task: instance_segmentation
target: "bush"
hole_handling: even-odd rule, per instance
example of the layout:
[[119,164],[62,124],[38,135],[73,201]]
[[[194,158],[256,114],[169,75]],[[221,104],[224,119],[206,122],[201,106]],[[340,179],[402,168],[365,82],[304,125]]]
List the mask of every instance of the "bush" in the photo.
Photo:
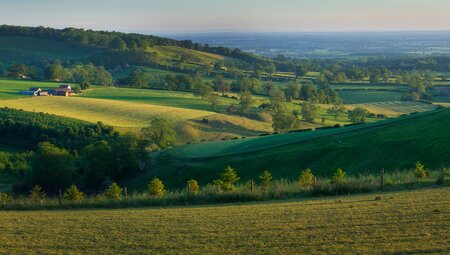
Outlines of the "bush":
[[261,187],[263,192],[265,192],[269,189],[270,185],[271,182],[273,178],[271,174],[271,173],[266,170],[266,172],[265,170],[261,176],[259,176]]
[[197,181],[193,179],[188,181],[187,182],[187,188],[190,194],[196,195],[199,191],[199,186]]
[[416,165],[415,170],[415,174],[416,178],[421,179],[426,179],[424,178],[428,177],[428,173],[424,166],[424,165],[419,162],[417,162]]
[[118,200],[121,198],[123,189],[116,183],[114,181],[105,191],[103,195],[107,198],[109,199],[113,199]]
[[148,186],[148,190],[149,194],[153,197],[160,198],[164,196],[165,192],[165,190],[163,182],[158,178],[154,178],[149,184]]
[[338,184],[340,185],[345,183],[346,173],[340,168],[339,167],[334,175],[333,174],[332,180],[332,184]]
[[302,171],[299,177],[299,181],[300,185],[303,189],[308,190],[312,188],[314,184],[314,176],[311,170],[309,168],[303,171]]
[[5,205],[11,202],[12,200],[12,199],[8,194],[0,192],[0,205]]
[[64,193],[63,198],[70,201],[79,201],[83,200],[84,196],[84,193],[78,190],[78,189],[75,185],[71,185]]
[[34,185],[30,192],[30,200],[35,204],[42,203],[44,198],[45,198],[45,193],[42,188],[42,187],[38,185]]
[[234,170],[231,166],[227,166],[222,174],[220,178],[214,181],[214,184],[221,188],[224,191],[232,191],[236,190],[236,187],[234,185],[234,183],[238,181],[240,179]]

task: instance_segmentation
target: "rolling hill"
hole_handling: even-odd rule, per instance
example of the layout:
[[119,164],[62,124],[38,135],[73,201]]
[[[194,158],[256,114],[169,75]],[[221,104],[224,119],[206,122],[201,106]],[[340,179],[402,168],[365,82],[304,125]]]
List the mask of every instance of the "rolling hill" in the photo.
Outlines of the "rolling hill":
[[129,184],[140,187],[152,176],[157,176],[164,179],[170,186],[181,186],[190,178],[197,179],[203,184],[210,182],[228,165],[235,167],[238,173],[244,180],[255,179],[264,169],[272,172],[275,178],[286,178],[297,179],[300,171],[310,167],[318,176],[328,176],[339,167],[343,168],[348,174],[355,175],[366,173],[377,173],[382,167],[389,171],[413,167],[416,161],[424,162],[427,167],[438,167],[442,164],[449,164],[450,150],[448,143],[450,136],[450,109],[439,109],[433,111],[405,116],[369,124],[317,131],[294,133],[239,140],[188,145],[176,148],[154,156],[159,167],[154,168],[159,170],[147,172],[143,176],[130,180]]

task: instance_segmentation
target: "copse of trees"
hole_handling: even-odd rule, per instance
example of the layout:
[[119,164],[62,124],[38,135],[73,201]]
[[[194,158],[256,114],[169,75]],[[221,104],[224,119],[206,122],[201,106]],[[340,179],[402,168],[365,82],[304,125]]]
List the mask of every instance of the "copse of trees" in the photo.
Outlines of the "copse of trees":
[[32,66],[17,62],[10,65],[6,72],[6,76],[13,79],[22,78],[27,78],[37,80],[46,80],[68,82],[83,84],[111,85],[112,83],[112,74],[102,66],[96,66],[91,63],[85,64],[79,64],[64,66],[61,61],[55,60],[54,62],[47,65],[44,68],[40,67]]
[[52,64],[49,64],[45,69],[45,79],[50,80],[56,81],[73,82],[77,83],[84,84],[111,85],[112,83],[112,75],[102,66],[95,66],[92,64],[77,64],[73,66],[67,67],[63,66],[60,61],[56,61]]
[[141,129],[141,137],[142,141],[146,143],[146,145],[151,147],[153,150],[164,149],[174,145],[176,142],[176,133],[171,124],[167,119],[159,118],[155,118],[150,121],[149,126]]
[[32,149],[39,143],[47,141],[57,146],[69,149],[78,149],[100,138],[111,139],[117,136],[113,128],[100,122],[95,124],[63,117],[57,117],[49,114],[28,112],[20,110],[5,108],[0,108],[0,132],[5,135],[0,136],[0,141],[7,144],[12,144]]
[[6,71],[6,76],[9,78],[20,78],[26,76],[32,79],[33,79],[37,78],[38,74],[38,69],[34,66],[29,66],[22,63],[14,62],[16,63],[11,64]]
[[35,185],[39,185],[42,187],[48,192],[55,194],[60,190],[66,189],[73,180],[73,164],[74,162],[72,157],[65,149],[59,148],[47,142],[44,142],[39,144],[38,148],[35,153],[33,160],[31,174],[31,183]]
[[365,121],[368,114],[368,112],[367,110],[359,106],[352,110],[349,110],[348,113],[348,117],[351,122],[363,122]]

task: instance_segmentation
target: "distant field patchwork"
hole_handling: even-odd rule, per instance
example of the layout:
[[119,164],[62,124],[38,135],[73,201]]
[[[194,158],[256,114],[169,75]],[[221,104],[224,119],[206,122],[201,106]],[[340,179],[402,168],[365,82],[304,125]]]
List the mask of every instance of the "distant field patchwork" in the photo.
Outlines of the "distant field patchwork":
[[363,103],[348,107],[351,108],[359,106],[364,108],[370,112],[376,114],[383,114],[389,117],[394,117],[403,114],[409,114],[415,112],[421,112],[433,110],[436,108],[436,105],[418,102],[398,101],[392,102],[385,102]]
[[402,96],[405,93],[394,91],[389,91],[367,90],[341,90],[337,92],[345,104],[357,104],[364,103],[379,102],[396,101],[400,101]]

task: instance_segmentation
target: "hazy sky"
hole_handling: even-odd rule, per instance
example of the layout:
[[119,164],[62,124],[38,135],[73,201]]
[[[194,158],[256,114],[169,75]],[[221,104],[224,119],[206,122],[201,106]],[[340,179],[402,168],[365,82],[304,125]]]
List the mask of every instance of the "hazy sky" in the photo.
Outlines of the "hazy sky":
[[450,0],[265,0],[0,0],[0,24],[27,25],[36,26],[40,25],[60,28],[65,27],[79,27],[97,29],[144,32],[187,32],[210,31],[270,31],[274,32],[297,31],[368,31],[379,30],[383,31],[392,30],[450,30]]

